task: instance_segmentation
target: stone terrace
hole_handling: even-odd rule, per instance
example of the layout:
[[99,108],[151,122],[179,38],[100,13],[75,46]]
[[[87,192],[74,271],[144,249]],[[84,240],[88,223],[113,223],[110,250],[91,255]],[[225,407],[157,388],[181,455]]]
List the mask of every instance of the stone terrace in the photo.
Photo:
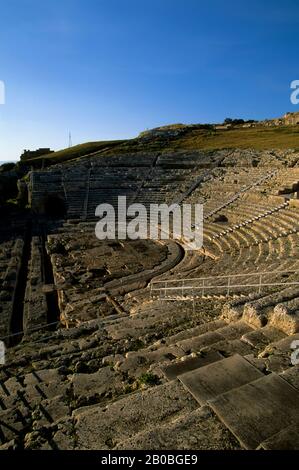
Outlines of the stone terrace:
[[[252,273],[271,272],[266,278],[270,283],[276,271],[298,270],[298,154],[292,151],[236,151],[207,153],[139,155],[135,158],[117,156],[95,161],[89,158],[34,174],[31,178],[31,198],[35,211],[43,213],[46,194],[43,182],[48,181],[47,196],[52,193],[66,204],[68,220],[51,221],[41,215],[33,225],[27,273],[22,341],[7,348],[5,366],[0,367],[0,442],[3,449],[298,449],[299,403],[298,365],[294,365],[293,342],[299,340],[299,296],[298,273],[289,273],[285,281],[291,283],[258,292],[253,288],[234,295],[200,295],[174,301],[151,297],[151,283],[232,274],[248,275],[248,283]],[[92,235],[94,224],[90,201],[97,201],[91,194],[102,189],[116,193],[126,188],[136,202],[151,202],[150,193],[155,201],[204,202],[205,214],[203,249],[194,252],[184,251],[184,241],[163,243],[145,242],[98,242]],[[3,265],[18,241],[2,241]],[[79,184],[76,202],[67,203],[75,195],[75,181]]]

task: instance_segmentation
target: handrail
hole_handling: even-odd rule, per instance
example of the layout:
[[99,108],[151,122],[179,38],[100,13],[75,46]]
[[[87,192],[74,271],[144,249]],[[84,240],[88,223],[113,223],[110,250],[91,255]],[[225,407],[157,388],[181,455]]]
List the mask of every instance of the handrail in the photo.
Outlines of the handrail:
[[297,282],[275,283],[252,284],[240,284],[232,285],[234,284],[224,285],[217,285],[209,286],[205,285],[193,286],[189,286],[169,287],[153,288],[152,291],[158,291],[162,290],[164,291],[177,290],[179,289],[180,291],[184,290],[184,291],[189,289],[191,290],[198,289],[202,289],[202,288],[206,289],[227,288],[227,287],[231,288],[235,288],[240,287],[240,288],[249,287],[271,286],[290,285],[299,285],[299,281]]
[[[223,294],[229,296],[234,289],[239,289],[257,288],[259,293],[260,293],[263,287],[295,286],[299,286],[299,281],[286,279],[284,283],[282,279],[274,280],[279,276],[284,276],[287,274],[291,275],[295,274],[299,274],[299,270],[291,270],[287,271],[278,271],[254,273],[234,274],[210,277],[177,279],[161,280],[155,280],[150,283],[150,296],[155,298],[156,292],[159,292],[161,299],[170,297],[171,295],[173,299],[178,298],[183,298],[190,295],[196,296],[200,291],[200,295],[203,296],[208,292],[222,290]],[[235,281],[245,279],[245,283],[239,283]],[[270,280],[262,279],[267,276],[271,276]],[[205,282],[210,280],[216,282],[216,284]],[[255,280],[251,280],[253,276],[255,276]],[[223,279],[223,284],[219,283]]]
[[151,282],[152,284],[157,283],[165,283],[165,282],[169,283],[173,282],[190,281],[197,281],[213,279],[222,279],[234,277],[241,277],[258,276],[272,274],[270,275],[293,273],[293,274],[298,273],[299,275],[299,270],[287,270],[285,271],[267,271],[251,273],[239,274],[232,274],[217,276],[204,277],[196,278],[182,278],[174,279],[156,280],[152,280]]

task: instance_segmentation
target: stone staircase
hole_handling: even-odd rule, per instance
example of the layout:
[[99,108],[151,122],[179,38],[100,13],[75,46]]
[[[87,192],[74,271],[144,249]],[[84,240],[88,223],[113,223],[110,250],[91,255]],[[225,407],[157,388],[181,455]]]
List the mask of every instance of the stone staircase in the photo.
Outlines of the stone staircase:
[[[164,337],[148,346],[134,348],[125,346],[130,318],[122,317],[98,325],[94,323],[55,334],[57,338],[52,346],[44,339],[37,354],[24,343],[13,354],[14,361],[1,370],[0,387],[0,436],[2,448],[75,449],[251,449],[299,448],[299,443],[295,433],[289,436],[287,430],[293,431],[299,424],[299,389],[298,366],[291,366],[291,343],[299,338],[299,333],[288,336],[282,331],[272,326],[255,328],[242,320],[230,323],[222,319],[195,326]],[[26,359],[36,365],[25,374],[19,364]],[[112,355],[108,353],[115,342],[119,345]],[[49,360],[57,367],[47,369]],[[120,339],[114,339],[116,330]]]

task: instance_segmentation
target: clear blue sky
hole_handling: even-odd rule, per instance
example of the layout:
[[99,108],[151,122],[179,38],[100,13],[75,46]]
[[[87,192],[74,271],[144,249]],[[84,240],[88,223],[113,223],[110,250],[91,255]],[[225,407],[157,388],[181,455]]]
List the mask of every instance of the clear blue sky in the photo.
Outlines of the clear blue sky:
[[213,0],[11,0],[0,3],[0,79],[6,84],[6,104],[0,106],[0,160],[17,159],[23,149],[49,146],[56,149],[68,146],[68,132],[72,131],[73,144],[95,140],[135,137],[143,129],[174,122],[196,123],[201,122],[219,122],[228,117],[260,119],[282,115],[286,111],[299,111],[299,107],[290,103],[290,82],[299,78],[299,0]]

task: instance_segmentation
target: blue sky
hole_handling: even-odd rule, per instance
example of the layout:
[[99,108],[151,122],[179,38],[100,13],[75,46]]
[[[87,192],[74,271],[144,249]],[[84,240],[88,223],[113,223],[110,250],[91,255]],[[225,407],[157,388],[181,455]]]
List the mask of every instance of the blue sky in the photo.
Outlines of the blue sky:
[[134,137],[144,129],[175,122],[195,123],[202,122],[220,122],[227,117],[262,119],[281,115],[287,111],[299,111],[299,107],[290,103],[290,82],[299,78],[299,0],[216,0],[212,2],[196,0],[10,0],[0,4],[0,78],[6,85],[6,105],[0,105],[0,160],[17,159],[24,148],[49,147],[57,149],[68,146],[68,134],[70,130],[74,144],[88,141]]

